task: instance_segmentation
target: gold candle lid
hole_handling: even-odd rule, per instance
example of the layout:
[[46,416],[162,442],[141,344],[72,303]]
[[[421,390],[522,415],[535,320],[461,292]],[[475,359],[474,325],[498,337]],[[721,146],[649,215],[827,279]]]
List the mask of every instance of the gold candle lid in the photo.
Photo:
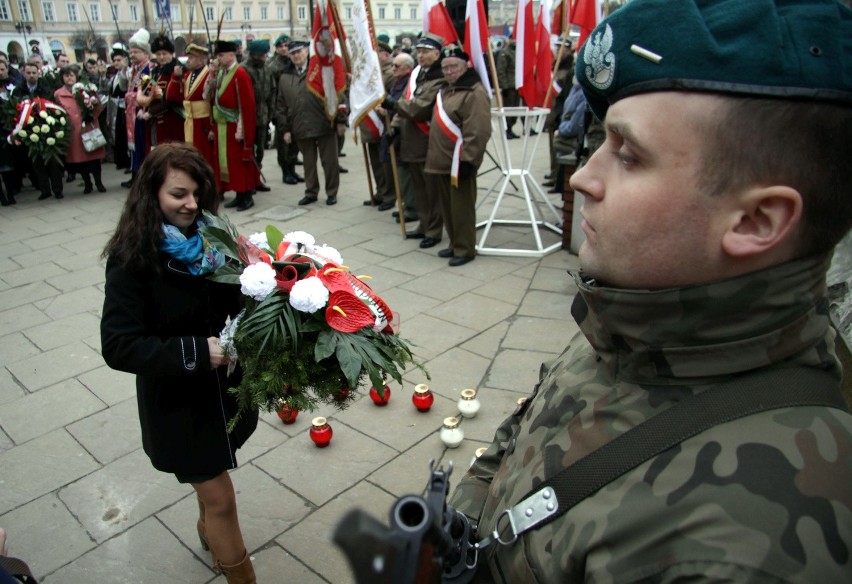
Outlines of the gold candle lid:
[[528,398],[526,397],[522,397],[517,400],[517,405],[520,406],[524,405],[526,402]]
[[328,420],[324,417],[317,417],[312,420],[312,426],[319,428],[326,425]]
[[430,391],[430,387],[426,384],[417,384],[414,388],[414,392],[419,394],[423,394],[431,392]]
[[451,416],[443,419],[443,426],[449,429],[453,429],[458,427],[460,421],[458,417]]
[[462,399],[467,400],[472,400],[476,397],[477,393],[475,389],[463,389],[460,394]]
[[475,457],[478,458],[484,454],[486,452],[488,448],[486,447],[479,447],[475,452]]

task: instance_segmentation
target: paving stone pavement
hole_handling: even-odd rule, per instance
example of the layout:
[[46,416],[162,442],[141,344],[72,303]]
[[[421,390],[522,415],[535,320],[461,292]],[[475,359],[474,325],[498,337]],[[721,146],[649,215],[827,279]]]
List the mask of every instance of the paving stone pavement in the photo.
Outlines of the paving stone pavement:
[[[302,187],[281,184],[274,151],[266,151],[266,177],[273,192],[257,194],[253,210],[228,215],[244,234],[259,231],[272,223],[285,232],[300,229],[339,249],[353,273],[373,275],[372,286],[401,317],[401,335],[416,344],[415,352],[429,369],[436,400],[431,412],[419,414],[411,404],[413,386],[427,380],[419,371],[408,372],[403,385],[390,383],[392,396],[387,407],[377,408],[364,393],[347,411],[302,412],[294,425],[284,426],[274,414],[262,414],[257,431],[238,454],[240,466],[233,473],[242,528],[260,582],[333,583],[355,582],[342,555],[329,540],[334,526],[348,509],[358,505],[385,522],[394,497],[424,491],[430,459],[457,465],[451,481],[458,480],[478,447],[489,443],[495,427],[534,386],[541,362],[557,356],[577,330],[569,312],[575,289],[565,270],[576,266],[576,257],[560,249],[540,259],[483,255],[463,267],[451,268],[435,254],[443,245],[421,251],[417,241],[405,241],[390,214],[362,204],[368,195],[362,150],[349,139],[337,206],[296,206]],[[82,195],[82,184],[66,184],[64,200],[37,201],[38,191],[26,187],[15,206],[0,209],[0,525],[9,532],[9,554],[26,560],[44,584],[221,583],[195,534],[196,504],[191,488],[152,468],[141,448],[133,376],[108,369],[100,355],[99,324],[103,301],[104,263],[99,254],[114,228],[127,192],[118,185],[128,177],[107,163],[103,166],[107,193]],[[478,388],[482,409],[477,417],[462,422],[465,440],[458,449],[446,450],[437,435],[444,417],[455,414],[461,388]],[[535,247],[529,224],[493,228],[488,247]],[[330,447],[318,450],[307,437],[311,417],[326,414],[335,431]],[[487,158],[480,179],[480,220],[487,217],[497,196],[485,193],[501,174]],[[509,194],[501,204],[499,217],[517,218],[526,208],[523,198]],[[547,145],[542,141],[532,165],[532,175],[539,178],[547,171]],[[555,233],[543,232],[544,245],[559,241]],[[517,155],[524,146],[520,139],[508,144]]]

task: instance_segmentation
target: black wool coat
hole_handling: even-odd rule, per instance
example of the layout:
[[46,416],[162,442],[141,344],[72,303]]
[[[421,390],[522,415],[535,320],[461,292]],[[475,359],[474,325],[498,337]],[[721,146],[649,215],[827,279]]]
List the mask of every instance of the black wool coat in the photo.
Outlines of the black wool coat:
[[235,316],[240,309],[240,289],[236,286],[212,282],[205,277],[190,274],[183,263],[160,253],[161,272],[130,271],[109,260],[106,269],[105,299],[101,324],[102,356],[111,368],[136,374],[137,397],[144,449],[156,469],[166,472],[187,475],[214,474],[237,466],[235,452],[255,430],[259,412],[243,413],[232,433],[227,432],[226,425],[238,410],[236,399],[227,390],[240,384],[242,371],[238,367],[231,376],[226,376],[226,365],[211,371],[207,337],[220,335],[227,316]]

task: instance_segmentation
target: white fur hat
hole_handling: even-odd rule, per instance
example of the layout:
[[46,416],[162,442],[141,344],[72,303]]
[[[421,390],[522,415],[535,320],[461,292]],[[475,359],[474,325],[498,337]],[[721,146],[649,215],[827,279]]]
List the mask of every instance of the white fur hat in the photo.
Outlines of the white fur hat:
[[128,44],[130,48],[134,48],[142,50],[150,54],[150,33],[142,27],[130,37]]

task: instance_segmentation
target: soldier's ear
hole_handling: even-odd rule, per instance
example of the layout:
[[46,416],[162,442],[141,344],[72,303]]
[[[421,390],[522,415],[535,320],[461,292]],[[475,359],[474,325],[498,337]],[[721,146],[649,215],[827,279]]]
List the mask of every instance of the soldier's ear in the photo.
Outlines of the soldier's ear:
[[733,258],[748,259],[769,254],[795,254],[800,224],[802,220],[803,202],[801,194],[791,187],[778,185],[766,187],[753,187],[738,196],[736,204],[728,210],[726,218],[727,227],[722,240],[723,251]]

